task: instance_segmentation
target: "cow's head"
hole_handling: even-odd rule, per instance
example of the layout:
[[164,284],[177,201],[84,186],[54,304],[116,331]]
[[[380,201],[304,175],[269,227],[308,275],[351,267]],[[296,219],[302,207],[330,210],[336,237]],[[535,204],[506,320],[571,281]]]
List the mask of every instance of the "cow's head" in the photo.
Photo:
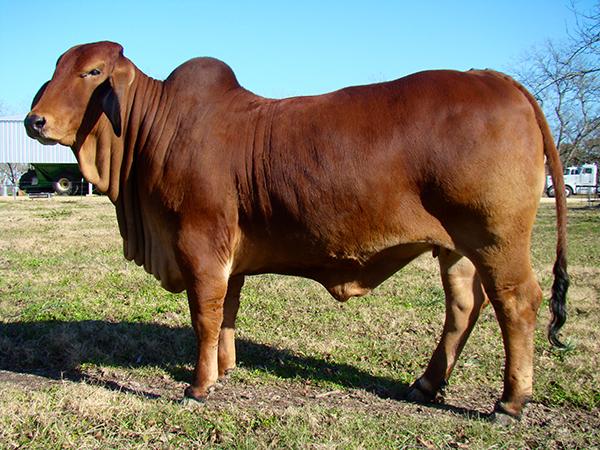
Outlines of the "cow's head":
[[137,72],[134,65],[124,56],[122,47],[118,44],[110,42],[100,42],[73,47],[60,57],[51,80],[44,84],[34,98],[31,111],[24,120],[28,135],[44,144],[60,143],[73,149],[84,177],[101,191],[106,192],[113,201],[119,193],[119,182],[120,166],[123,155],[123,139],[122,135],[129,92]]
[[116,137],[121,135],[122,117],[121,106],[124,100],[123,96],[134,78],[135,72],[133,65],[123,55],[123,48],[118,44],[110,42],[100,42],[73,47],[60,57],[51,80],[44,84],[34,98],[31,111],[24,120],[28,135],[44,144],[60,143],[67,146],[79,147],[90,133],[96,133],[98,129],[109,125]]

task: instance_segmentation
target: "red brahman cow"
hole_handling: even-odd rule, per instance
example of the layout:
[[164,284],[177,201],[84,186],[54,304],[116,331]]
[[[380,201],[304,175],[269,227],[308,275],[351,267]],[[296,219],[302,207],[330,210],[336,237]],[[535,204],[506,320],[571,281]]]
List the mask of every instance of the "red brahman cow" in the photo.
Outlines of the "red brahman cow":
[[260,97],[241,87],[230,67],[212,58],[196,58],[178,67],[164,82],[147,77],[124,55],[121,45],[107,41],[73,47],[59,58],[53,78],[41,88],[24,123],[30,136],[45,144],[60,143],[72,148],[85,177],[114,202],[126,258],[142,266],[172,292],[186,291],[199,350],[192,382],[184,396],[203,401],[216,380],[235,367],[234,328],[244,276],[268,272],[299,275],[318,281],[339,301],[366,294],[420,254],[430,251],[438,257],[446,300],[446,319],[441,339],[424,374],[410,387],[407,397],[414,401],[430,401],[445,384],[485,302],[489,299],[497,315],[505,348],[504,391],[494,411],[518,417],[532,392],[533,334],[542,294],[530,263],[531,234],[544,181],[544,159],[548,160],[556,191],[558,238],[551,306],[550,342],[561,346],[556,334],[566,319],[566,201],[560,160],[543,113],[531,95],[510,77],[493,71],[427,71],[384,83],[347,88],[324,95],[277,100]]

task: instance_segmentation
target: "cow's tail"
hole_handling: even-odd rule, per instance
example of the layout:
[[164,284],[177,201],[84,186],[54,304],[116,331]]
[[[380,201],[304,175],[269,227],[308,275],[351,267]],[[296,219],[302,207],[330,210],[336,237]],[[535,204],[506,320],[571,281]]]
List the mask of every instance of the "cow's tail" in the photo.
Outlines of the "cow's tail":
[[557,222],[557,239],[556,258],[553,269],[554,278],[550,303],[550,309],[552,316],[548,329],[548,338],[551,344],[560,348],[565,348],[564,344],[559,340],[557,334],[567,319],[566,298],[569,282],[569,276],[567,272],[567,210],[565,188],[562,165],[546,120],[538,104],[535,102],[536,113],[544,138],[544,147],[553,183],[555,195]]
[[530,102],[535,112],[536,119],[543,137],[544,149],[553,183],[555,194],[555,198],[557,222],[557,239],[556,258],[553,268],[554,280],[549,308],[552,315],[548,330],[548,338],[551,344],[560,348],[565,348],[564,344],[559,340],[557,334],[567,319],[566,296],[569,285],[569,277],[567,271],[567,209],[562,164],[547,121],[538,103],[530,92],[525,89],[521,84],[513,80],[513,81]]

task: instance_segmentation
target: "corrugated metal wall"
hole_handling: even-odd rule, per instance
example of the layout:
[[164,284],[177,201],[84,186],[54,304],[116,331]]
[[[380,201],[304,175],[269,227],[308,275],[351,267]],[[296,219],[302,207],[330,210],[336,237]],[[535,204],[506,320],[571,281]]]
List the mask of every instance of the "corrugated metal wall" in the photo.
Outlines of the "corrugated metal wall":
[[77,162],[71,149],[61,145],[45,146],[27,136],[23,123],[24,117],[16,116],[11,116],[7,117],[0,117],[0,163],[75,163]]

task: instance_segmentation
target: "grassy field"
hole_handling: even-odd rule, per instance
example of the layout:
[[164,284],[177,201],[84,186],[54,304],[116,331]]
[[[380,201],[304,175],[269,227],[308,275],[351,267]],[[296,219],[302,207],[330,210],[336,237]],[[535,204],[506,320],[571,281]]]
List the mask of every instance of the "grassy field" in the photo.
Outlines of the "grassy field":
[[[570,204],[570,275],[569,318],[562,334],[571,347],[568,351],[552,350],[546,340],[547,304],[541,309],[536,337],[535,394],[521,421],[507,427],[492,423],[486,418],[501,390],[504,359],[499,330],[491,308],[485,310],[465,349],[441,405],[421,406],[397,400],[426,364],[441,330],[445,311],[436,261],[426,254],[378,288],[372,295],[341,304],[332,299],[322,287],[306,279],[268,275],[249,278],[244,288],[238,323],[238,368],[201,407],[177,403],[191,374],[195,343],[184,296],[166,293],[144,270],[123,259],[113,206],[102,197],[78,199],[0,199],[0,448],[188,448],[192,447],[279,448],[587,448],[600,447],[600,209],[586,208],[584,203]],[[554,205],[543,203],[534,233],[533,263],[547,297],[555,244]]]

